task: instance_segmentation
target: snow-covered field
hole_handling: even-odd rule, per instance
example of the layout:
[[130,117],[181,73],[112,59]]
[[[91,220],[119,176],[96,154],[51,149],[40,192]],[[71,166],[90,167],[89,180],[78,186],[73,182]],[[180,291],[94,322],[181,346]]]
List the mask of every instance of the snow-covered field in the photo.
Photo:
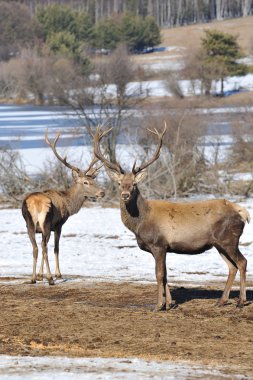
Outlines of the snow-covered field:
[[[130,97],[133,94],[139,94],[140,96],[157,97],[162,97],[173,96],[173,92],[170,90],[169,85],[166,81],[162,80],[156,80],[152,81],[134,82],[129,83],[127,87],[126,92]],[[253,74],[248,74],[242,77],[237,76],[231,77],[227,77],[224,82],[224,92],[244,90],[245,91],[253,91]],[[184,96],[201,95],[201,83],[197,80],[193,82],[189,80],[179,80],[178,83],[181,90]],[[116,85],[109,85],[107,88],[107,96],[112,97],[116,97]],[[215,94],[219,94],[221,86],[220,80],[213,83],[211,92]],[[156,64],[155,70],[161,69],[161,64]],[[178,64],[174,64],[177,71],[179,69]]]
[[[210,380],[231,379],[230,375],[224,373],[221,367],[216,369],[210,366],[206,366],[192,365],[188,363],[159,362],[155,361],[147,361],[134,358],[121,359],[89,358],[34,357],[20,357],[0,356],[0,376],[1,380],[38,380],[45,380],[49,378],[52,380],[60,379],[61,380],[77,379],[88,380],[108,380],[112,379],[125,380],[145,380],[149,379],[156,380],[186,380],[205,379]],[[242,376],[238,375],[233,375],[233,379],[242,379]],[[17,367],[19,373],[17,375]]]
[[[109,208],[93,207],[91,208],[84,208],[77,214],[71,217],[63,227],[60,251],[60,262],[62,274],[67,280],[69,276],[79,276],[92,281],[140,281],[151,282],[155,281],[154,266],[154,260],[151,254],[142,251],[138,248],[133,234],[127,230],[121,222],[119,209]],[[31,245],[26,232],[26,227],[20,210],[0,210],[0,219],[1,223],[0,234],[1,238],[0,243],[0,260],[1,276],[16,277],[30,276],[32,271],[32,254]],[[227,275],[227,267],[214,248],[213,249],[201,255],[194,256],[167,254],[168,281],[173,284],[186,283],[205,285],[215,281],[220,281],[224,282]],[[253,234],[251,225],[246,225],[241,240],[241,251],[248,259],[248,278],[252,286],[253,274]],[[53,238],[51,238],[49,246],[49,254],[52,271],[55,267],[53,249]],[[244,204],[249,210],[253,219],[253,201]]]

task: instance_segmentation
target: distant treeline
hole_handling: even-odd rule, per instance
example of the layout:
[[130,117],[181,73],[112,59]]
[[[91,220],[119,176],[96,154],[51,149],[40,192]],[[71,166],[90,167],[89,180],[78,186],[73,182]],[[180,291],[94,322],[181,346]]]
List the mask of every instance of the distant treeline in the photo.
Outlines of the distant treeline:
[[217,20],[229,18],[241,17],[253,14],[253,0],[19,0],[20,3],[24,3],[34,12],[38,7],[45,6],[54,3],[59,3],[67,5],[73,8],[85,10],[91,15],[95,23],[101,19],[109,16],[127,11],[131,11],[140,16],[145,17],[148,15],[154,16],[159,26],[164,27],[170,27],[195,23],[208,22],[217,19]]

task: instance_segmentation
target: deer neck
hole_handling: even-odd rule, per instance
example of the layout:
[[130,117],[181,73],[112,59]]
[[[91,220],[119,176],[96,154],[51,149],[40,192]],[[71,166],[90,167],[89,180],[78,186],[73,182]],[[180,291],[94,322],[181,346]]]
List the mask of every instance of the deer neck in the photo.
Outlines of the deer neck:
[[148,209],[147,202],[145,201],[140,193],[138,188],[136,187],[135,191],[131,199],[127,204],[122,200],[120,202],[121,213],[121,217],[122,221],[127,228],[133,232],[136,233],[138,228],[139,223],[142,221],[148,211]]
[[68,212],[70,216],[77,213],[81,208],[83,204],[85,198],[83,193],[82,186],[81,184],[76,184],[75,182],[70,188],[66,190],[66,197],[65,199]]

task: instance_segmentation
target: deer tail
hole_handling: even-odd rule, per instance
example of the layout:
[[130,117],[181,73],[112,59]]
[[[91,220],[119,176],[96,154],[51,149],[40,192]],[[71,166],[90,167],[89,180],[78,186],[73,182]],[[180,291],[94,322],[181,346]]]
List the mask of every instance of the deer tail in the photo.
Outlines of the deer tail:
[[245,208],[236,204],[235,205],[236,211],[238,212],[241,217],[241,218],[245,224],[246,222],[250,223],[251,217],[249,211]]

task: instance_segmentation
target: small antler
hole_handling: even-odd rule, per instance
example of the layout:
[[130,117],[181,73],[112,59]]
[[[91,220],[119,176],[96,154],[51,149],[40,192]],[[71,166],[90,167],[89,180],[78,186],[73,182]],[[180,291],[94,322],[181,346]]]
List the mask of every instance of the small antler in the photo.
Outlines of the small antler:
[[63,163],[64,165],[72,170],[78,172],[76,173],[80,173],[81,171],[79,168],[72,165],[67,162],[67,158],[66,156],[63,158],[59,155],[56,149],[56,145],[61,133],[61,130],[59,130],[52,144],[48,138],[48,132],[46,129],[45,138],[46,144],[50,146],[53,151],[53,152],[59,161]]
[[158,138],[159,139],[157,147],[155,152],[153,156],[150,160],[145,163],[143,163],[140,167],[136,167],[136,161],[135,161],[132,169],[132,173],[135,174],[145,169],[149,166],[155,161],[159,158],[160,154],[161,146],[162,148],[163,137],[167,129],[167,125],[165,121],[165,126],[163,132],[159,133],[157,129],[155,127],[154,130],[146,129],[150,132],[156,135]]
[[108,134],[112,129],[112,127],[108,129],[103,131],[100,125],[98,126],[97,126],[95,134],[93,135],[94,145],[94,153],[97,158],[102,161],[105,166],[109,169],[118,173],[119,174],[123,174],[124,172],[120,165],[117,163],[113,163],[106,159],[103,155],[100,148],[100,142],[104,136]]

